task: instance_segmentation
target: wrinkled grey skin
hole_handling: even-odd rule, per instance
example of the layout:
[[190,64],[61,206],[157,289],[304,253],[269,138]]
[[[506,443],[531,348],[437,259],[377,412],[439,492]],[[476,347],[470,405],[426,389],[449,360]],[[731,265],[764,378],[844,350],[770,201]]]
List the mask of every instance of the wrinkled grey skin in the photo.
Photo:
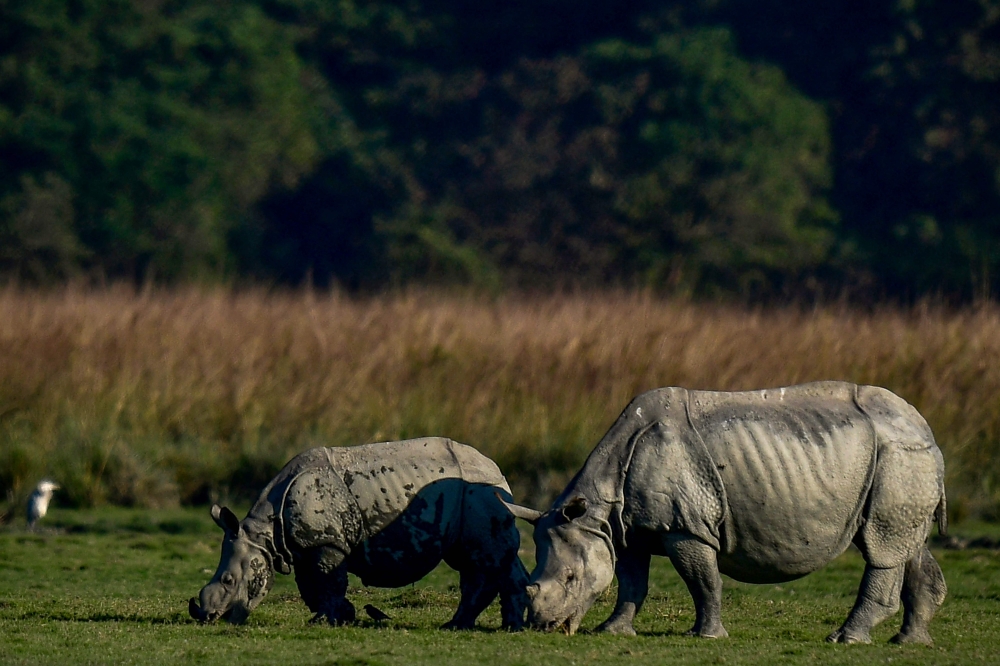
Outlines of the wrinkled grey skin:
[[460,573],[461,602],[445,628],[470,629],[479,615],[499,594],[504,628],[521,629],[526,601],[527,574],[517,555],[520,542],[514,520],[501,501],[511,499],[508,485],[496,464],[470,447],[442,438],[426,438],[343,448],[315,448],[294,457],[268,485],[243,522],[225,508],[213,507],[212,516],[225,532],[220,563],[213,578],[189,604],[190,616],[205,623],[221,618],[240,624],[261,601],[273,583],[273,570],[287,575],[294,568],[298,588],[315,621],[324,619],[335,625],[355,621],[355,608],[345,597],[349,572],[358,575],[366,586],[399,587],[418,581],[443,560]]
[[689,634],[706,637],[727,637],[721,618],[722,573],[745,583],[775,583],[799,578],[824,566],[854,542],[865,558],[866,567],[856,602],[846,621],[827,640],[841,643],[870,642],[869,630],[904,606],[903,624],[893,641],[931,644],[927,626],[946,594],[945,580],[925,543],[934,520],[943,533],[946,527],[943,459],[926,422],[910,404],[882,388],[835,382],[820,382],[780,389],[726,393],[667,388],[646,392],[633,400],[593,451],[580,471],[546,513],[508,504],[513,513],[534,523],[538,565],[530,578],[528,621],[538,628],[575,633],[584,614],[616,575],[620,584],[616,608],[597,630],[634,635],[633,620],[647,596],[650,555],[668,556],[693,595],[697,619]]

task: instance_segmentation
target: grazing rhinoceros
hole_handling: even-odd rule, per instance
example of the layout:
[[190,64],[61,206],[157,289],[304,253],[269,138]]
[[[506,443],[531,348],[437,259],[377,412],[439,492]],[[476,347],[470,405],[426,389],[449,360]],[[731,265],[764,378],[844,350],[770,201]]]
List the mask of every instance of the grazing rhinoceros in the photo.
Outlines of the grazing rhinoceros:
[[510,498],[509,487],[495,463],[472,448],[443,438],[425,438],[341,448],[316,448],[297,455],[272,479],[242,523],[228,508],[212,507],[212,516],[225,533],[220,564],[214,577],[200,592],[201,606],[192,598],[189,603],[190,616],[205,623],[221,617],[238,624],[261,602],[273,583],[272,570],[287,574],[294,568],[299,592],[315,617],[337,625],[355,620],[354,606],[345,599],[349,572],[358,575],[366,586],[398,587],[414,583],[443,561],[460,572],[461,599],[457,611],[444,628],[468,628],[499,593],[504,628],[519,629],[523,622],[527,573],[518,557],[519,535],[512,517],[498,497]]
[[838,643],[868,642],[870,628],[895,613],[902,598],[905,619],[894,641],[931,643],[927,625],[947,592],[940,568],[925,545],[933,520],[943,532],[946,522],[942,455],[926,422],[912,406],[886,389],[838,382],[821,382],[779,389],[728,393],[666,388],[643,393],[630,403],[547,513],[508,504],[513,513],[534,523],[538,563],[528,586],[530,624],[573,633],[597,596],[618,576],[619,590],[615,610],[597,630],[634,635],[632,623],[647,594],[650,555],[668,556],[693,596],[697,619],[690,635],[726,637],[721,618],[722,573],[744,582],[773,583],[795,579],[821,568],[855,542],[867,563],[856,604],[843,625],[827,639]]

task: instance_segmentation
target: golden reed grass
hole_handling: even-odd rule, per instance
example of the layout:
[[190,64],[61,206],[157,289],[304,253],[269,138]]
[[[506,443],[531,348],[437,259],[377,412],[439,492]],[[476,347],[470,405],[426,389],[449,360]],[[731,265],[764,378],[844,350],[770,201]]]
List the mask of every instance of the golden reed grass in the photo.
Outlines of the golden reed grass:
[[474,445],[499,463],[522,496],[540,502],[572,473],[632,396],[646,389],[670,385],[723,390],[763,388],[822,379],[839,379],[885,386],[914,404],[928,419],[946,456],[951,506],[959,518],[970,512],[992,517],[1000,506],[1000,309],[992,305],[957,311],[926,306],[865,312],[844,307],[757,309],[666,300],[643,294],[619,292],[487,299],[422,291],[355,299],[336,293],[246,291],[219,289],[63,291],[43,292],[10,288],[0,291],[0,490],[18,498],[44,473],[59,479],[67,489],[63,500],[84,504],[112,502],[147,506],[256,492],[291,454],[315,444],[338,445],[440,434]]

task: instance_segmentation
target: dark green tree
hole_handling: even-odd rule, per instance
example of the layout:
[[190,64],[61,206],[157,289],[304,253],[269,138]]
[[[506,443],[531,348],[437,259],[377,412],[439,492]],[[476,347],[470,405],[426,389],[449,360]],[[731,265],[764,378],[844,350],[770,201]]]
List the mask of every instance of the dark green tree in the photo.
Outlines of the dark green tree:
[[[423,200],[399,208],[383,227],[407,265],[430,270],[451,264],[484,281],[500,272],[509,281],[526,285],[556,282],[640,284],[688,290],[766,291],[799,283],[832,256],[835,215],[823,198],[830,181],[828,131],[824,111],[793,89],[776,68],[748,63],[736,55],[726,30],[688,31],[659,35],[643,46],[618,40],[600,42],[575,56],[523,61],[491,78],[481,71],[460,72],[446,79],[429,75],[409,78],[405,91],[380,95],[375,109],[404,107],[416,129],[402,150],[418,183],[426,183]],[[445,136],[424,134],[425,128],[451,129]],[[421,249],[436,259],[417,262]],[[464,122],[446,122],[462,115]]]
[[293,184],[316,160],[309,91],[290,31],[250,4],[175,2],[138,3],[127,0],[62,2],[33,0],[0,3],[0,168],[0,226],[5,248],[0,257],[5,269],[33,278],[64,274],[78,266],[113,276],[171,278],[224,274],[230,267],[227,236],[243,215],[274,183]]
[[856,250],[853,264],[881,294],[911,298],[930,293],[961,299],[997,293],[1000,288],[1000,120],[1000,3],[995,0],[882,0],[871,2],[826,0],[809,4],[761,0],[710,0],[685,13],[688,22],[722,22],[732,26],[742,52],[782,66],[793,83],[808,94],[825,102],[831,113],[835,181],[831,199],[842,214],[842,235]]
[[266,0],[237,4],[186,0],[0,1],[0,274],[41,282],[80,273],[115,278],[174,280],[242,276],[290,283],[338,281],[354,288],[428,279],[479,284],[644,284],[696,293],[787,294],[817,283],[827,290],[875,284],[874,296],[942,293],[962,299],[1000,289],[1000,118],[997,114],[1000,0],[882,0],[794,4],[775,0],[629,1],[615,4],[553,0],[473,4],[439,0],[344,0]]

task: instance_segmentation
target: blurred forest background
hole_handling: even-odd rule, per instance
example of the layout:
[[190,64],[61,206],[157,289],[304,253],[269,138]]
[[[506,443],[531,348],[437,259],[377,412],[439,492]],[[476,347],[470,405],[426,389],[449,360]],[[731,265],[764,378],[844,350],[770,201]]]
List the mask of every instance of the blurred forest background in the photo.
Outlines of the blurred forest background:
[[896,391],[926,415],[946,456],[951,517],[1000,518],[1000,173],[1000,0],[706,0],[672,1],[459,0],[0,0],[0,422],[0,523],[45,474],[62,483],[57,504],[158,506],[251,498],[297,450],[437,434],[468,442],[498,460],[520,497],[541,505],[565,482],[632,396],[659,385],[735,391],[830,378],[877,384]]
[[682,295],[752,299],[838,297],[911,301],[927,294],[962,303],[992,297],[1000,286],[1000,2],[993,0],[822,0],[806,4],[769,0],[620,1],[296,0],[1,0],[0,5],[0,277],[22,284],[47,284],[71,278],[88,282],[331,284],[362,291],[413,283],[458,284],[484,289],[614,285]]

